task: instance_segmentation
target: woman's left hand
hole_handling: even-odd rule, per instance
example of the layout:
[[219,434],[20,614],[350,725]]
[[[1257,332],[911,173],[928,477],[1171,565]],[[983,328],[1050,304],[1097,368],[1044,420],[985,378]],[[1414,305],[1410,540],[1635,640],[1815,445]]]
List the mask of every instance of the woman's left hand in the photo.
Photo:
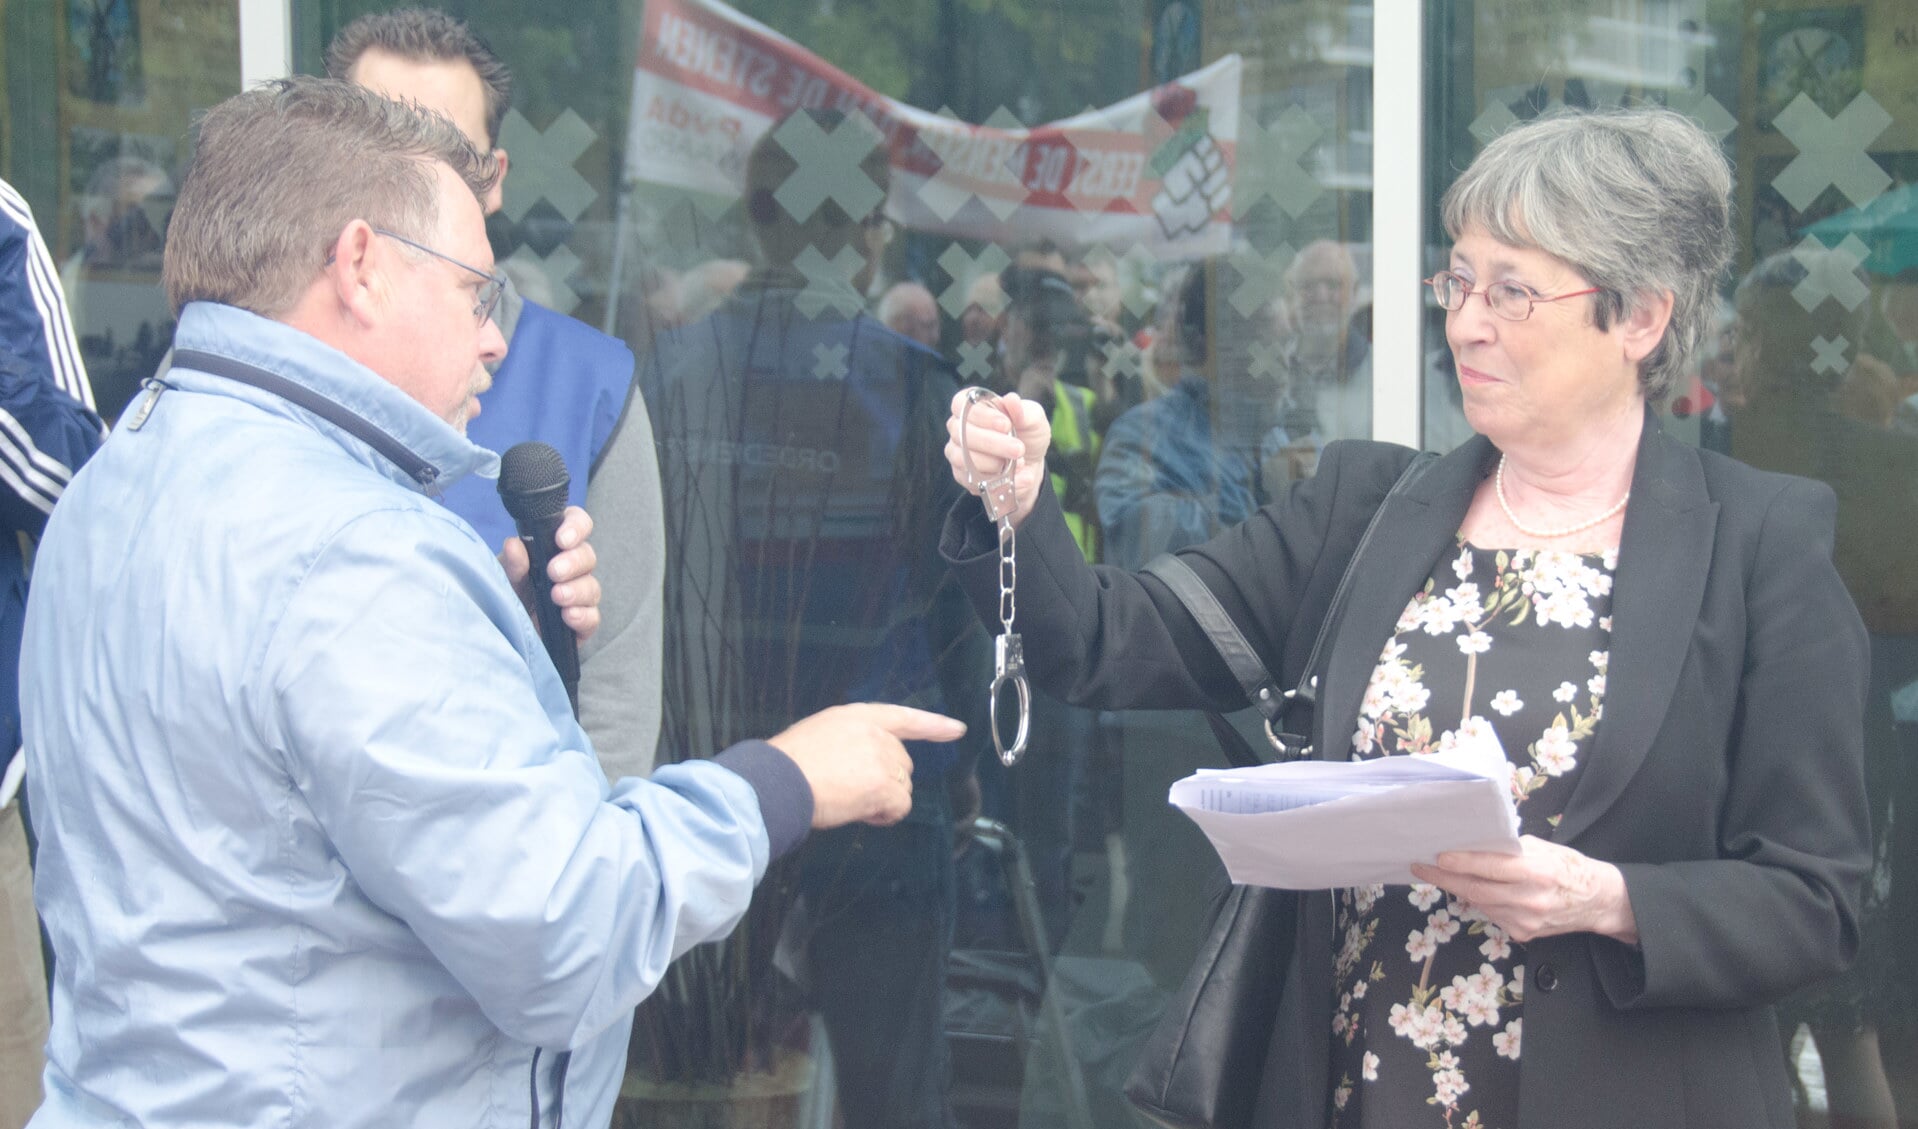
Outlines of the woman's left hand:
[[1437,865],[1412,864],[1413,875],[1456,896],[1520,942],[1572,932],[1593,932],[1635,945],[1639,937],[1623,874],[1617,867],[1567,847],[1529,835],[1521,838],[1521,854],[1509,855],[1487,852],[1447,852],[1438,856]]

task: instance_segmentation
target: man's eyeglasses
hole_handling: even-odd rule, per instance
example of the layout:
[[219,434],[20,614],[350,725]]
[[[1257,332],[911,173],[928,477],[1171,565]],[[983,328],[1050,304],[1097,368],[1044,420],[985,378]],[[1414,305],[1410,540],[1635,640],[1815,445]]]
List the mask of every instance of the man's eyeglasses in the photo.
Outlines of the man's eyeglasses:
[[373,228],[374,233],[394,240],[461,268],[485,280],[484,284],[478,288],[473,313],[482,326],[492,315],[502,295],[506,282],[504,277],[477,268],[414,240],[380,228]]
[[1482,288],[1475,288],[1469,281],[1450,271],[1441,271],[1423,282],[1431,287],[1438,304],[1447,311],[1459,311],[1469,296],[1476,293],[1482,296],[1493,313],[1508,321],[1523,321],[1529,317],[1535,305],[1600,292],[1605,288],[1597,287],[1551,296],[1537,295],[1527,288],[1512,282],[1494,282]]

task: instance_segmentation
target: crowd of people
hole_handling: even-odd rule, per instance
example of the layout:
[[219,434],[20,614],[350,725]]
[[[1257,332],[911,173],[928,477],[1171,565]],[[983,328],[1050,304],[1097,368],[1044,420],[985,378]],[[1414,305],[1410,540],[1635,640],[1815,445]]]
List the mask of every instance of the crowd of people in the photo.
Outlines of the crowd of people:
[[[1320,238],[1291,257],[1280,295],[1246,317],[1229,300],[1234,278],[1224,258],[1166,263],[1148,275],[1119,280],[1112,260],[1045,241],[1011,249],[1012,266],[958,280],[966,300],[957,315],[945,315],[927,280],[883,278],[883,257],[862,279],[861,303],[881,325],[937,354],[971,383],[1043,402],[1064,433],[1055,445],[1055,482],[1088,559],[1140,560],[1224,527],[1312,471],[1317,449],[1330,440],[1370,434],[1370,311],[1368,291],[1353,245]],[[743,259],[712,259],[680,271],[661,268],[642,273],[645,300],[626,338],[643,354],[659,337],[703,320],[728,299],[754,269]],[[1142,473],[1138,458],[1103,459],[1106,436],[1129,413],[1119,432],[1135,443],[1163,434],[1216,452],[1219,465],[1199,468],[1147,441],[1144,462],[1166,459],[1168,480],[1156,491],[1126,477]],[[1195,402],[1202,424],[1186,409],[1180,425],[1152,419],[1169,408],[1133,415],[1133,409],[1162,397]],[[1187,511],[1171,517],[1137,510],[1141,491],[1185,498]],[[985,369],[966,368],[966,356],[982,346],[991,360]],[[1142,296],[1142,302],[1122,302],[1122,285]],[[1117,536],[1126,549],[1105,550],[1106,539]],[[1224,421],[1226,432],[1212,436],[1214,421]]]

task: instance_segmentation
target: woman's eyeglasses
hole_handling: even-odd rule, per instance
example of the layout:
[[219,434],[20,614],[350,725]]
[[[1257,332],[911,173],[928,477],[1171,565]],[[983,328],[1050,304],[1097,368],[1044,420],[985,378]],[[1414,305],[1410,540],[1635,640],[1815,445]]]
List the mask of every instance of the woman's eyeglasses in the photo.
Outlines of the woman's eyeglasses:
[[1529,317],[1535,305],[1598,292],[1605,288],[1595,287],[1552,296],[1537,295],[1524,286],[1511,282],[1495,282],[1479,288],[1454,272],[1442,271],[1422,282],[1431,287],[1439,307],[1449,311],[1457,311],[1463,306],[1467,298],[1476,293],[1482,296],[1493,313],[1508,321],[1523,321]]

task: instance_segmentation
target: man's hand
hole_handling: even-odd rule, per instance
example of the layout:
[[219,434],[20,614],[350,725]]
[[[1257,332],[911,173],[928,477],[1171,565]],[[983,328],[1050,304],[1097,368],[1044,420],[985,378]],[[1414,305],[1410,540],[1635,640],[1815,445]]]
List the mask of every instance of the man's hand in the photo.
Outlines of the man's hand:
[[941,715],[898,705],[859,703],[829,708],[799,721],[769,740],[798,766],[814,792],[813,830],[823,830],[854,822],[889,825],[905,817],[912,805],[912,763],[903,745],[903,740],[954,741],[965,733],[964,723]]
[[[596,564],[596,555],[588,540],[593,528],[592,518],[580,507],[569,505],[556,536],[559,551],[550,562],[547,574],[553,583],[551,594],[553,602],[561,608],[563,620],[581,642],[589,638],[599,625],[601,590],[598,580],[592,574]],[[504,543],[498,559],[530,615],[537,618],[532,602],[533,592],[529,576],[529,560],[525,547],[515,537]]]

